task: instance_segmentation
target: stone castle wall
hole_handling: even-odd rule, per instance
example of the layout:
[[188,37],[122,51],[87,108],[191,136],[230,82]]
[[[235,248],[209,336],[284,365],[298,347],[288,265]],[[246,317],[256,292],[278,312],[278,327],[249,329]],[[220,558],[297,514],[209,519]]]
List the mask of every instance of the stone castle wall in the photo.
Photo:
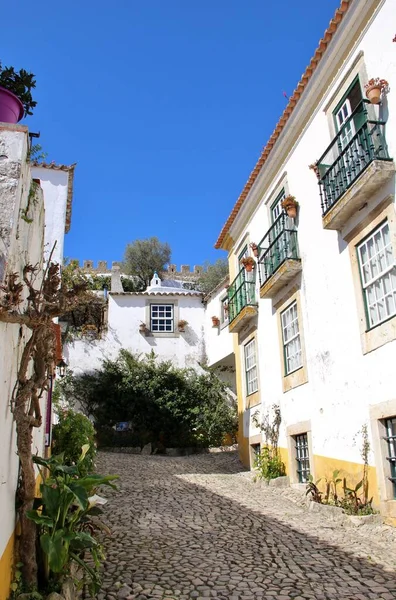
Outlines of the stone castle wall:
[[[190,265],[181,265],[179,272],[177,269],[177,265],[171,263],[166,271],[161,274],[161,277],[167,279],[172,279],[195,280],[201,275],[204,270],[202,266],[195,266],[191,272]],[[91,274],[110,274],[113,267],[119,267],[122,271],[122,262],[118,261],[113,261],[109,267],[108,261],[98,261],[96,268],[94,265],[94,261],[90,260],[83,260],[82,271]],[[79,265],[79,260],[74,261]]]

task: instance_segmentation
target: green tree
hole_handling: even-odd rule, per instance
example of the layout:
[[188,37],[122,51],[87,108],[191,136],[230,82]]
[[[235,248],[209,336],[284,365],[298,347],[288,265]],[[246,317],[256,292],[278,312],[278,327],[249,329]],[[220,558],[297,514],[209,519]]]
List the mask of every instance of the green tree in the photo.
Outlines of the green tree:
[[204,265],[204,271],[197,282],[198,289],[206,294],[210,293],[229,273],[228,262],[226,258],[219,258],[216,262],[212,264],[207,262]]
[[171,249],[168,243],[163,243],[156,236],[142,240],[137,240],[127,245],[124,258],[124,270],[126,274],[136,277],[144,290],[150,282],[155,271],[159,274],[164,271],[171,258]]
[[175,446],[219,446],[226,434],[235,435],[237,424],[236,407],[230,406],[224,384],[211,370],[198,375],[193,369],[182,369],[174,367],[171,361],[158,362],[154,353],[141,357],[122,349],[116,360],[104,360],[101,370],[76,376],[69,376],[67,386],[62,389],[66,395],[75,398],[86,413],[94,416],[96,426],[99,431],[99,438],[104,429],[109,435],[105,445],[111,444],[117,437],[119,441],[123,437],[110,428],[116,423],[122,421],[131,423],[132,429],[133,443],[123,445],[143,445],[152,441],[159,449]]

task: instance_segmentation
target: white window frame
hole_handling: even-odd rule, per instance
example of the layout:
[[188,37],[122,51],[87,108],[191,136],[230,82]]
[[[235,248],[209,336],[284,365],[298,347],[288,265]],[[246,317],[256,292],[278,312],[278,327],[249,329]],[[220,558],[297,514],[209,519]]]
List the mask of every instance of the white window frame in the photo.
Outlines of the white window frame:
[[244,345],[244,357],[246,389],[246,395],[248,396],[258,391],[258,381],[257,358],[256,345],[256,341],[254,338]]
[[[364,302],[368,329],[373,328],[396,315],[396,265],[392,245],[392,234],[387,219],[376,228],[362,241],[356,247]],[[384,234],[387,229],[387,242]],[[365,256],[362,255],[365,249]]]
[[[297,300],[294,300],[286,309],[282,311],[280,315],[281,322],[283,349],[285,375],[286,376],[303,367],[303,355],[300,329],[298,319],[298,311]],[[289,314],[292,314],[293,319],[289,322],[286,320]],[[297,351],[291,351],[296,346]],[[292,361],[296,361],[294,365]]]
[[[175,308],[173,304],[167,303],[151,303],[150,306],[150,330],[155,333],[174,333],[174,318]],[[164,322],[164,329],[159,329],[161,320],[165,321]],[[157,315],[153,317],[153,309],[157,311]],[[163,311],[163,316],[161,316],[161,311]]]
[[[220,308],[221,320],[221,324],[225,324],[229,322],[228,300],[228,299],[228,295],[224,296],[220,299]],[[225,306],[227,306],[227,310],[226,311]]]

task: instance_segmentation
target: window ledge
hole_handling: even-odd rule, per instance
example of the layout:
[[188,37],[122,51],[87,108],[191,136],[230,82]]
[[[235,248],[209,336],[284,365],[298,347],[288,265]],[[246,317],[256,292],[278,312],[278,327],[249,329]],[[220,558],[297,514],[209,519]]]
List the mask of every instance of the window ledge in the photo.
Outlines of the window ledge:
[[362,353],[366,354],[373,351],[382,346],[396,339],[396,315],[391,317],[381,324],[377,325],[371,329],[364,332],[361,335]]
[[285,393],[308,382],[308,377],[307,370],[306,366],[301,366],[298,370],[294,371],[288,375],[284,376],[282,384],[283,388],[283,392]]

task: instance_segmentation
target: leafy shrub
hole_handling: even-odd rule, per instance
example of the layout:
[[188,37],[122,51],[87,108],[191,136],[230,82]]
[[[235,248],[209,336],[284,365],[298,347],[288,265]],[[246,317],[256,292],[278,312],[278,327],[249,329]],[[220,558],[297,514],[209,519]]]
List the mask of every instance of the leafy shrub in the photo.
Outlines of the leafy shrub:
[[70,409],[59,414],[59,423],[53,427],[53,447],[55,455],[63,453],[65,464],[69,465],[76,464],[80,456],[82,446],[89,445],[89,447],[80,466],[80,472],[84,474],[92,471],[94,467],[94,461],[96,453],[95,438],[95,430],[92,424],[88,418],[82,414]]
[[115,361],[105,360],[101,369],[91,373],[69,377],[63,387],[63,393],[67,397],[76,399],[87,414],[93,415],[98,430],[105,428],[104,433],[100,438],[100,442],[108,445],[106,438],[124,440],[124,433],[116,432],[112,434],[105,430],[112,427],[118,422],[128,422],[132,424],[130,433],[134,446],[142,446],[151,441],[159,450],[169,447],[204,447],[221,445],[225,435],[230,434],[235,437],[237,425],[236,407],[230,405],[225,386],[214,373],[209,371],[199,374],[192,369],[182,369],[174,367],[171,361],[157,362],[154,352],[142,358],[123,349]]
[[285,466],[280,457],[278,451],[275,451],[271,448],[265,446],[255,458],[254,466],[257,470],[257,476],[261,479],[267,480],[274,479],[278,477],[286,475]]
[[[74,466],[64,465],[63,454],[46,459],[33,455],[33,460],[39,467],[47,469],[50,473],[46,479],[41,472],[43,482],[40,486],[41,497],[36,499],[34,509],[27,512],[26,516],[38,525],[41,549],[46,557],[49,570],[44,576],[50,584],[60,583],[65,575],[69,575],[72,562],[77,563],[84,571],[92,596],[100,590],[100,564],[103,557],[102,547],[97,538],[97,533],[103,531],[108,533],[108,529],[98,518],[102,511],[99,506],[106,501],[96,494],[99,487],[105,485],[115,488],[113,481],[119,477],[115,475],[104,476],[97,474],[83,475],[85,458],[90,449],[88,445],[82,447],[82,451]],[[89,560],[84,559],[87,552]]]

